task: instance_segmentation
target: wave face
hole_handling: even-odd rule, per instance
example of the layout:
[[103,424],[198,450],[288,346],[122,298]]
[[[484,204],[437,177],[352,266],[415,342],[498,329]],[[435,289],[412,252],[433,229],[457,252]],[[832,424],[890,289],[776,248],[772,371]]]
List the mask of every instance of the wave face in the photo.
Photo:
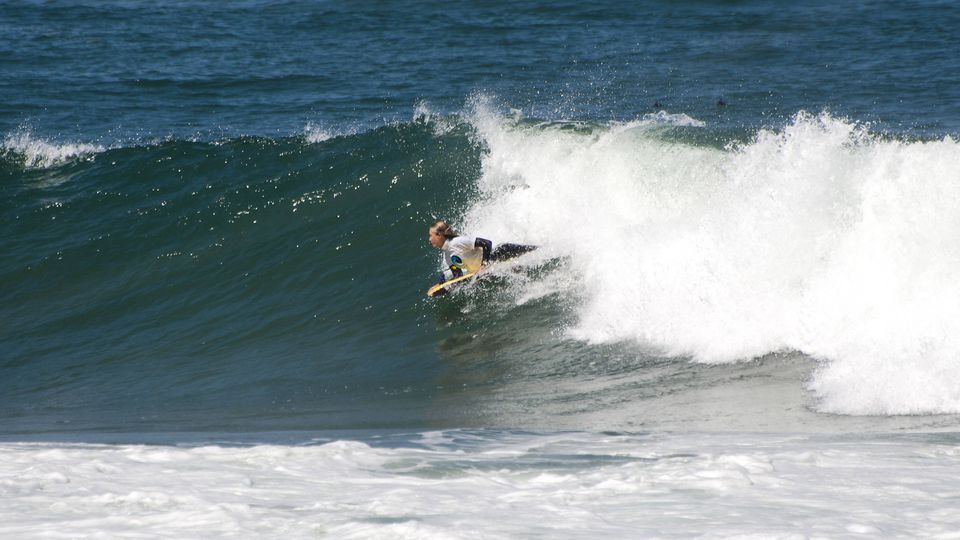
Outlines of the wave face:
[[[724,134],[687,115],[658,113],[629,122],[546,122],[503,113],[480,97],[462,115],[434,115],[422,104],[413,120],[350,134],[308,125],[301,137],[239,137],[210,142],[178,140],[108,148],[81,143],[55,144],[21,132],[6,139],[0,168],[3,204],[2,385],[7,431],[235,431],[490,425],[629,429],[652,426],[716,429],[879,429],[954,426],[960,407],[960,340],[957,335],[960,218],[951,211],[960,195],[960,147],[951,139],[916,141],[877,136],[861,125],[826,114],[799,113],[783,128]],[[469,232],[495,240],[538,244],[542,249],[492,271],[491,279],[438,302],[422,298],[436,270],[437,253],[426,245],[426,224],[442,216]]]
[[[461,126],[440,134],[421,121],[311,143],[315,134],[283,139],[239,138],[213,142],[168,141],[150,145],[105,149],[68,159],[73,150],[44,141],[6,146],[0,166],[3,206],[3,384],[7,411],[30,427],[50,418],[46,429],[85,418],[97,426],[187,422],[196,429],[205,428],[196,411],[220,410],[224,424],[247,415],[296,415],[289,407],[322,412],[329,393],[363,401],[350,385],[361,384],[366,391],[395,393],[422,375],[408,368],[424,335],[417,301],[434,265],[424,257],[423,232],[431,207],[453,212],[457,205],[438,186],[461,184],[477,172],[477,151]],[[383,352],[412,349],[414,354],[387,355]],[[392,382],[374,385],[383,376]]]

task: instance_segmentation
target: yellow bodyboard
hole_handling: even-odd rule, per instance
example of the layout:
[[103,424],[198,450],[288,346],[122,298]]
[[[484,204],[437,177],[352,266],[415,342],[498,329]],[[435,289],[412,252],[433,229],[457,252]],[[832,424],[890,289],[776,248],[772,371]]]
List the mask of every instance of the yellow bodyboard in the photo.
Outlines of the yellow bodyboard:
[[456,278],[435,285],[429,288],[426,295],[429,297],[439,296],[448,293],[451,285],[468,279],[473,277],[477,274],[475,272],[471,273],[468,273]]

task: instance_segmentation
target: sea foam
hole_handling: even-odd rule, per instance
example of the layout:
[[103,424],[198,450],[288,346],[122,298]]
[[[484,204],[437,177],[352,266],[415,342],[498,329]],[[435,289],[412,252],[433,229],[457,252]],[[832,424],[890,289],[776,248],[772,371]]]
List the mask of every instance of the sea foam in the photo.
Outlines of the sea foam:
[[890,141],[870,133],[864,126],[825,114],[799,113],[782,129],[760,131],[750,142],[720,149],[666,140],[651,128],[651,119],[602,126],[589,132],[529,126],[498,116],[480,105],[472,118],[486,149],[478,186],[483,196],[467,213],[464,228],[497,238],[543,245],[545,254],[564,256],[575,279],[555,292],[583,297],[568,336],[591,343],[634,341],[664,354],[710,363],[742,361],[779,351],[796,350],[823,361],[808,386],[816,393],[821,411],[854,414],[960,413],[960,247],[960,145],[950,138],[927,142]]

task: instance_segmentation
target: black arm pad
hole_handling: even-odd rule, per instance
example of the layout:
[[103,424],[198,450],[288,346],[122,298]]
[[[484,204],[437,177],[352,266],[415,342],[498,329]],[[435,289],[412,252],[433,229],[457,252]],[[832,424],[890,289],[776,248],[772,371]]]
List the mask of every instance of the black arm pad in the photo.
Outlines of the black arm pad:
[[492,241],[482,238],[478,237],[475,240],[474,248],[482,248],[483,252],[482,259],[483,263],[487,263],[489,261],[492,249]]

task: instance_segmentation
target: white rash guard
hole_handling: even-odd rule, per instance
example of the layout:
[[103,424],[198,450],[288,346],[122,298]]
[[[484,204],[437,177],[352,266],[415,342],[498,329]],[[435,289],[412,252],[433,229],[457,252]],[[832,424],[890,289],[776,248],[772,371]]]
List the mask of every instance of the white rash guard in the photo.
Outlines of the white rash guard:
[[459,236],[445,241],[442,248],[443,256],[443,281],[458,277],[458,273],[454,268],[462,269],[462,274],[478,271],[485,260],[489,258],[491,245],[490,241],[485,239],[466,236]]

